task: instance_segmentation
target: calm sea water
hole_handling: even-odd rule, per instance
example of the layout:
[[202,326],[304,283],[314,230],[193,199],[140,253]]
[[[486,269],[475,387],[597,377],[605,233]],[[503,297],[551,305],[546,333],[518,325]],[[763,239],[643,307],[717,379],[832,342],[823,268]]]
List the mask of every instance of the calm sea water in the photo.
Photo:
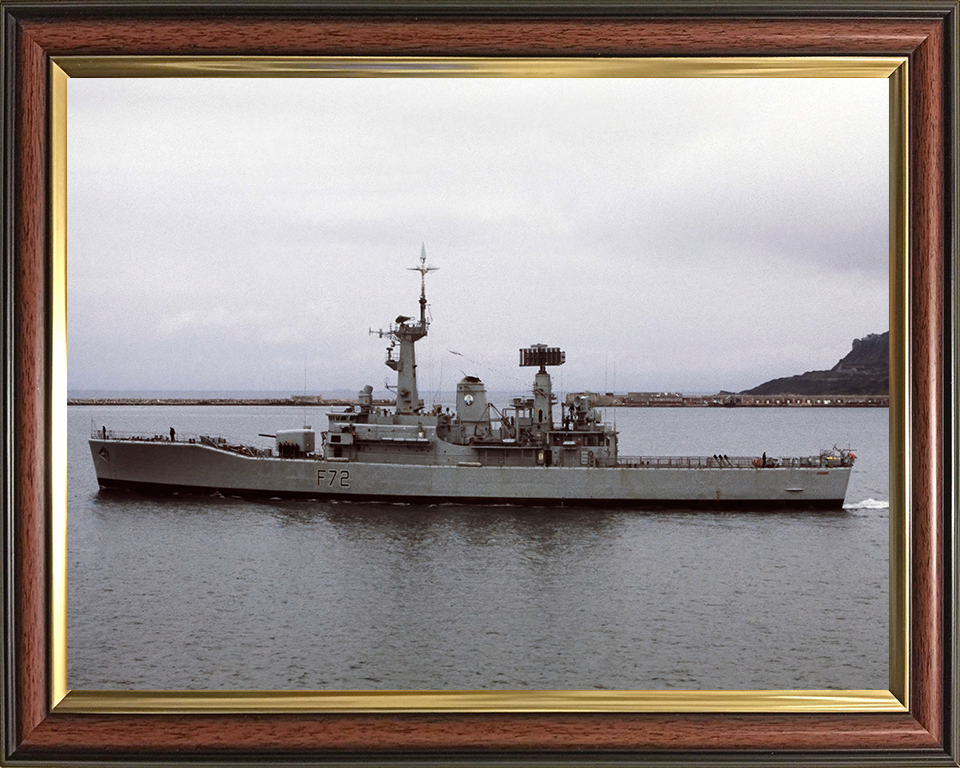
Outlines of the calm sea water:
[[887,689],[888,626],[888,412],[884,409],[623,409],[606,414],[618,423],[622,454],[803,455],[837,444],[858,453],[845,508],[834,512],[685,512],[394,505],[185,497],[153,498],[119,492],[99,492],[86,439],[92,425],[127,431],[221,434],[259,445],[257,433],[327,423],[320,409],[235,407],[70,407],[68,454],[68,686],[78,689]]

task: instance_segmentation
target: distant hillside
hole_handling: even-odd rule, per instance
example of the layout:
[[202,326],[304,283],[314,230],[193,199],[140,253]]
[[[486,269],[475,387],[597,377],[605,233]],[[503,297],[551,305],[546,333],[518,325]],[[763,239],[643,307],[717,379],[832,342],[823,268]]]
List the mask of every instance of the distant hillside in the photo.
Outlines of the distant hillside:
[[852,350],[830,370],[811,371],[798,375],[775,379],[740,394],[767,395],[794,394],[803,395],[870,395],[889,394],[889,331],[881,334],[872,334],[853,341]]

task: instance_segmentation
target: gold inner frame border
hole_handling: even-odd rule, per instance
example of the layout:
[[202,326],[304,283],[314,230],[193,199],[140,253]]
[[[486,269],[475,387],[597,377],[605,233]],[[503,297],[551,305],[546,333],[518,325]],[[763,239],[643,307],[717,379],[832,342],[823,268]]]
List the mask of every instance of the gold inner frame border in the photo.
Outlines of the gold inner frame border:
[[[615,712],[638,713],[887,713],[908,711],[910,637],[909,620],[910,544],[909,389],[909,269],[908,60],[904,57],[744,57],[555,59],[426,57],[54,56],[50,63],[50,135],[49,204],[51,312],[52,325],[49,452],[51,470],[50,551],[50,701],[53,712],[119,714],[340,713]],[[67,83],[71,77],[580,77],[688,78],[749,77],[886,78],[889,82],[889,175],[890,355],[889,690],[609,691],[70,691],[67,684],[66,568],[67,474],[67,311]]]

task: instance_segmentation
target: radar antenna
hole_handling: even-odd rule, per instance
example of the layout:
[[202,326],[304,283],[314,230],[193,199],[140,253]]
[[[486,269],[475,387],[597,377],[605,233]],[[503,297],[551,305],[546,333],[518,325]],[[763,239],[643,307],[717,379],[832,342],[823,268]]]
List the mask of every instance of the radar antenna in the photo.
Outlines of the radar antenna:
[[539,369],[535,376],[533,391],[533,409],[530,416],[536,418],[532,425],[535,432],[543,437],[546,431],[553,428],[552,407],[556,399],[552,392],[551,377],[546,370],[547,366],[558,366],[565,363],[565,352],[557,347],[551,347],[539,343],[520,349],[520,367],[538,367]]
[[420,321],[426,328],[426,305],[427,303],[425,293],[425,276],[430,272],[439,270],[439,268],[426,265],[425,243],[422,244],[420,259],[420,263],[417,267],[408,268],[408,271],[418,271],[421,275],[421,285],[420,308],[421,312]]
[[565,360],[565,352],[556,347],[549,347],[544,344],[534,344],[529,347],[520,349],[520,367],[539,366],[541,374],[546,371],[546,366],[556,366],[564,364]]

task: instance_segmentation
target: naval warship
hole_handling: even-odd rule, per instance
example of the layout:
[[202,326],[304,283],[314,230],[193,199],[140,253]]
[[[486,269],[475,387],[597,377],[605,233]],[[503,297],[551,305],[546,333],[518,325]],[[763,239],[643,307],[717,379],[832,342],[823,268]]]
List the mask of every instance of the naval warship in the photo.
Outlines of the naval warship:
[[276,431],[274,448],[259,448],[205,435],[119,435],[103,429],[95,431],[89,442],[100,488],[156,494],[175,493],[435,504],[448,503],[703,509],[841,509],[855,458],[850,451],[834,449],[803,457],[741,456],[619,456],[616,429],[605,423],[587,394],[561,405],[553,392],[549,368],[565,363],[565,351],[539,343],[520,350],[519,366],[535,368],[531,397],[516,398],[501,410],[488,401],[482,380],[466,375],[457,385],[455,410],[424,406],[418,394],[415,345],[429,333],[425,276],[432,271],[422,247],[418,271],[421,278],[419,319],[400,315],[385,329],[371,332],[389,341],[385,362],[396,374],[396,408],[374,407],[372,386],[363,386],[356,405],[327,413],[328,428],[318,436],[312,428]]

